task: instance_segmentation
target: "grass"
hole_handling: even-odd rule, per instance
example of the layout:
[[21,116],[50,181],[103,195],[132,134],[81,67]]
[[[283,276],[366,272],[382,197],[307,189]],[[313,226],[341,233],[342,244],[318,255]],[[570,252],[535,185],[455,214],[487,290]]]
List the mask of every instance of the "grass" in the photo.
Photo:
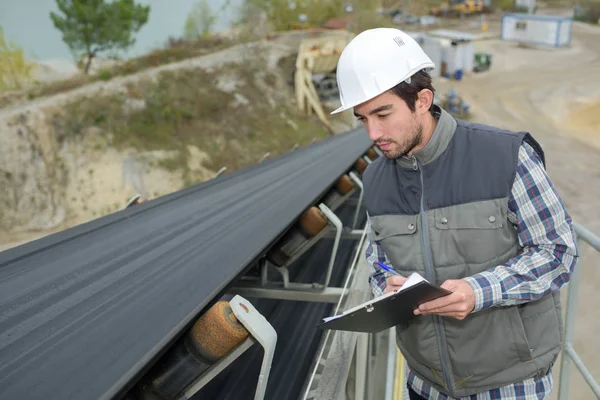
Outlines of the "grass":
[[192,41],[186,41],[182,39],[169,39],[165,48],[155,50],[143,56],[131,59],[123,63],[110,68],[100,69],[95,75],[77,75],[65,80],[61,80],[39,85],[34,88],[29,90],[26,97],[30,100],[40,97],[52,95],[75,89],[90,83],[98,81],[108,81],[116,77],[132,74],[151,68],[196,57],[227,48],[235,43],[231,40],[219,37],[210,37],[206,38],[202,38]]
[[[142,81],[130,85],[125,93],[91,97],[72,102],[52,118],[58,141],[71,139],[76,136],[89,134],[91,127],[97,136],[100,132],[107,137],[107,145],[119,148],[134,148],[140,151],[158,150],[175,151],[177,156],[159,161],[157,166],[170,171],[182,170],[186,186],[197,183],[199,179],[188,168],[188,146],[193,145],[210,156],[203,166],[215,171],[225,166],[229,172],[254,164],[268,151],[274,156],[288,151],[296,144],[302,146],[329,135],[317,119],[302,116],[290,103],[289,99],[294,97],[281,76],[267,71],[259,61],[242,65],[227,65],[215,72],[210,72],[200,69],[162,72],[157,79]],[[235,94],[220,89],[217,81],[228,75],[237,82]],[[240,102],[240,95],[246,100]],[[133,108],[132,101],[138,105]]]

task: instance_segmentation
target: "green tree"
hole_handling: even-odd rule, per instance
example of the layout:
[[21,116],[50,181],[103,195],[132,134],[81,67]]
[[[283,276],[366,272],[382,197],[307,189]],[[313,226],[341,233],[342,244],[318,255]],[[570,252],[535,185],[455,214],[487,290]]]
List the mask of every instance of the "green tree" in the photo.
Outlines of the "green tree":
[[[245,0],[244,7],[242,10],[242,21],[246,23],[249,16],[248,13],[258,10],[265,13],[269,22],[272,24],[275,30],[284,30],[293,29],[299,26],[319,26],[331,18],[341,17],[346,15],[344,12],[344,0]],[[307,24],[300,24],[299,17],[304,14],[307,19]]]
[[210,34],[217,19],[217,15],[211,10],[210,6],[206,0],[200,0],[195,2],[185,22],[184,34],[184,38],[188,40],[194,40],[200,37],[205,37]]
[[87,57],[85,71],[87,75],[93,58],[100,52],[115,49],[125,50],[135,43],[133,36],[147,22],[150,10],[150,6],[135,5],[134,0],[56,0],[60,13],[51,12],[50,15],[55,27],[63,33],[63,40],[74,53],[84,53]]
[[22,88],[25,82],[26,82],[31,78],[31,74],[34,67],[33,63],[28,62],[25,58],[23,50],[17,46],[8,42],[4,36],[2,27],[0,25],[0,91],[18,89]]

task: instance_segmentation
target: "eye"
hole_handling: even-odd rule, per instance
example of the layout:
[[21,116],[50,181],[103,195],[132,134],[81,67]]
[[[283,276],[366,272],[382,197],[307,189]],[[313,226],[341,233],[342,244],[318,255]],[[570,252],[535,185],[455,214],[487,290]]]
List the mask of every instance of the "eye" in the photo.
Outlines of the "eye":
[[378,116],[380,119],[384,119],[390,115],[391,114],[383,114],[385,115],[378,114]]

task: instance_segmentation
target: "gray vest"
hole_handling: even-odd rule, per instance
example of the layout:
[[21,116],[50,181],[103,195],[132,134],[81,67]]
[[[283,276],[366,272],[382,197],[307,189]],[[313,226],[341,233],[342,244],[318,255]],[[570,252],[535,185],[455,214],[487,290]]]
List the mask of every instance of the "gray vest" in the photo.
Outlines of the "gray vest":
[[[518,241],[515,227],[507,219],[508,201],[515,176],[520,144],[525,140],[544,158],[542,149],[530,135],[524,132],[515,133],[487,126],[456,120],[445,111],[435,108],[439,120],[431,140],[412,157],[393,160],[381,157],[369,166],[364,174],[365,204],[372,223],[371,239],[380,244],[396,270],[406,276],[415,271],[440,286],[445,280],[464,278],[504,263],[522,251]],[[436,316],[418,316],[410,324],[397,326],[397,342],[411,369],[438,390],[453,397],[467,396],[503,386],[532,377],[547,375],[561,349],[562,325],[559,294],[551,294],[537,301],[518,306],[493,307],[471,314],[463,320]]]

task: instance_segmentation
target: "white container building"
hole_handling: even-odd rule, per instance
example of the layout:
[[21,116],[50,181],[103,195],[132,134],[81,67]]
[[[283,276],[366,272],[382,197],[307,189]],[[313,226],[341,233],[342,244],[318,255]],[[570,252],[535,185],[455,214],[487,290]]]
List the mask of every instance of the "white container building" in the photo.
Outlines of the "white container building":
[[427,33],[434,39],[439,40],[442,46],[442,58],[440,66],[440,72],[447,77],[454,77],[460,71],[462,75],[472,73],[474,66],[475,43],[473,41],[478,37],[471,33],[456,31],[439,29]]
[[438,39],[430,37],[424,33],[416,32],[408,32],[408,34],[416,40],[435,65],[437,67],[429,74],[433,77],[437,77],[441,76],[441,72],[443,57],[443,47],[441,41]]
[[558,47],[568,46],[571,42],[572,24],[572,18],[543,15],[527,14],[506,14],[502,16],[501,25],[501,40],[512,41],[526,44],[551,46]]

